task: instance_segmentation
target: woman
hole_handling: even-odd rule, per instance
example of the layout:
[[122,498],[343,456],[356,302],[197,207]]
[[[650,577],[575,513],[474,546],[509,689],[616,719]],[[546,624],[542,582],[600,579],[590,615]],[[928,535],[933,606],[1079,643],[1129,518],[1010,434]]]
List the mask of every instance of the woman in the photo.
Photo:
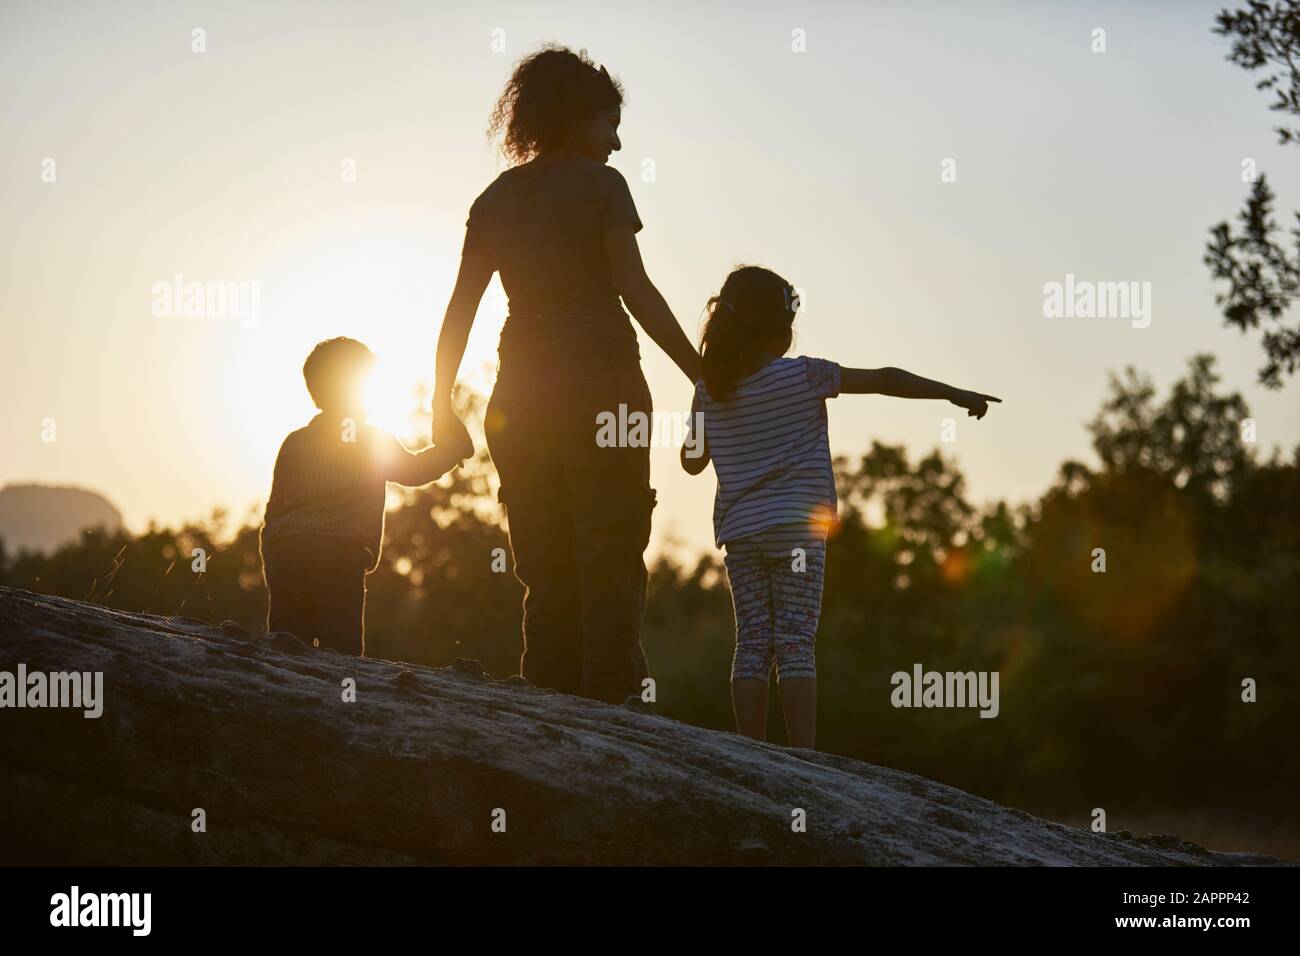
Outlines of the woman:
[[515,573],[525,590],[521,674],[535,684],[616,704],[641,691],[647,668],[639,637],[646,588],[645,552],[656,495],[649,484],[649,447],[599,447],[596,422],[600,412],[651,412],[651,399],[640,366],[637,337],[623,306],[694,384],[699,375],[699,357],[644,269],[635,234],[642,226],[625,179],[605,162],[619,148],[622,88],[583,53],[549,46],[519,62],[493,112],[489,134],[502,134],[502,150],[512,163],[471,206],[458,276],[438,342],[433,431],[436,444],[457,440],[463,428],[451,408],[451,391],[480,299],[494,271],[499,271],[510,307],[499,345],[498,378],[484,418],[488,447],[500,478],[499,500],[506,509]]

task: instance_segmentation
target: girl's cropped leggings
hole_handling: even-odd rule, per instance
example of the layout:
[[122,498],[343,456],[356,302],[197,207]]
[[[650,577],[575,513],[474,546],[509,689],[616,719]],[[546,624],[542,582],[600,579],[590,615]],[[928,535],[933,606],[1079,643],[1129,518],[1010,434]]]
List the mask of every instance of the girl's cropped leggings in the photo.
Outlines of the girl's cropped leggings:
[[733,598],[736,622],[736,642],[731,679],[752,679],[767,682],[772,665],[775,661],[779,680],[815,677],[815,635],[819,620],[826,550],[825,539],[802,524],[778,526],[726,543],[725,562]]

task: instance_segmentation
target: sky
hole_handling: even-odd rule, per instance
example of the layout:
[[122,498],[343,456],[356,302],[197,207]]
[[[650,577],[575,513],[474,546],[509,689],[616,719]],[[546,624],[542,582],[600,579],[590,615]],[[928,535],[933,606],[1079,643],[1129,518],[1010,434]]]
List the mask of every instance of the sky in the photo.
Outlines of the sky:
[[[694,340],[704,303],[738,262],[768,265],[804,291],[794,351],[860,367],[895,366],[1004,399],[979,423],[947,403],[845,395],[829,402],[832,451],[857,457],[875,441],[905,445],[914,460],[938,446],[961,467],[973,502],[1034,500],[1052,481],[1063,458],[1094,461],[1084,426],[1102,402],[1109,374],[1131,364],[1152,376],[1162,396],[1197,351],[1214,352],[1226,387],[1242,392],[1257,419],[1260,453],[1300,442],[1295,382],[1273,392],[1255,384],[1264,357],[1257,337],[1224,327],[1202,256],[1210,225],[1235,216],[1246,195],[1243,159],[1269,174],[1283,222],[1300,203],[1298,155],[1276,144],[1277,117],[1210,28],[1222,3],[577,3],[5,3],[0,4],[0,399],[0,481],[81,485],[108,496],[133,530],[204,517],[215,507],[260,516],[279,442],[314,413],[299,370],[313,343],[338,334],[359,337],[380,355],[374,420],[419,443],[407,415],[416,386],[431,379],[437,333],[454,278],[468,205],[506,164],[485,134],[488,114],[514,62],[544,41],[584,48],[624,83],[623,150],[610,160],[627,178],[646,228],[638,235],[650,275]],[[651,476],[659,496],[652,550],[711,548],[712,471],[688,478],[670,448],[654,449]],[[1046,317],[1043,286],[1072,276],[1085,281],[1150,283],[1149,325],[1121,317]],[[258,294],[256,320],[167,309],[158,294],[179,273],[186,281],[239,283]],[[468,385],[490,389],[504,305],[496,280],[481,306],[462,371]],[[643,365],[659,411],[687,410],[691,386],[643,334]],[[957,420],[955,441],[939,441],[946,417]]]

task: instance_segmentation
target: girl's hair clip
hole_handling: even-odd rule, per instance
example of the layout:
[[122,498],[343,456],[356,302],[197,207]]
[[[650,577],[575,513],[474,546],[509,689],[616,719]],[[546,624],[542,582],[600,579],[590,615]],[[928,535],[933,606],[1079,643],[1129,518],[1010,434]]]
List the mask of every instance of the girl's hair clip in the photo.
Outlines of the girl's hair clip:
[[724,307],[733,314],[735,314],[735,309],[733,305],[726,300],[719,297],[720,298],[715,298],[715,305]]

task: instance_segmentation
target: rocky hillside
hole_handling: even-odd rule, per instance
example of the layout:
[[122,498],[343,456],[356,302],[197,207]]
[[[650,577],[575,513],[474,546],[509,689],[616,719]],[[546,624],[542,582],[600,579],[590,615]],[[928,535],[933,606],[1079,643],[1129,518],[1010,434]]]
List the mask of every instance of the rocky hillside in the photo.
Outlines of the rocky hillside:
[[1051,823],[907,773],[824,754],[797,752],[679,723],[630,706],[613,707],[536,689],[517,678],[494,681],[470,661],[442,670],[350,658],[308,647],[289,634],[254,639],[234,626],[220,629],[193,620],[121,613],[82,603],[0,588],[0,672],[103,672],[102,715],[88,720],[80,709],[0,709],[0,864],[696,864],[869,865],[890,864],[1219,865],[1277,862],[1261,856],[1213,853],[1170,836],[1100,835]]

